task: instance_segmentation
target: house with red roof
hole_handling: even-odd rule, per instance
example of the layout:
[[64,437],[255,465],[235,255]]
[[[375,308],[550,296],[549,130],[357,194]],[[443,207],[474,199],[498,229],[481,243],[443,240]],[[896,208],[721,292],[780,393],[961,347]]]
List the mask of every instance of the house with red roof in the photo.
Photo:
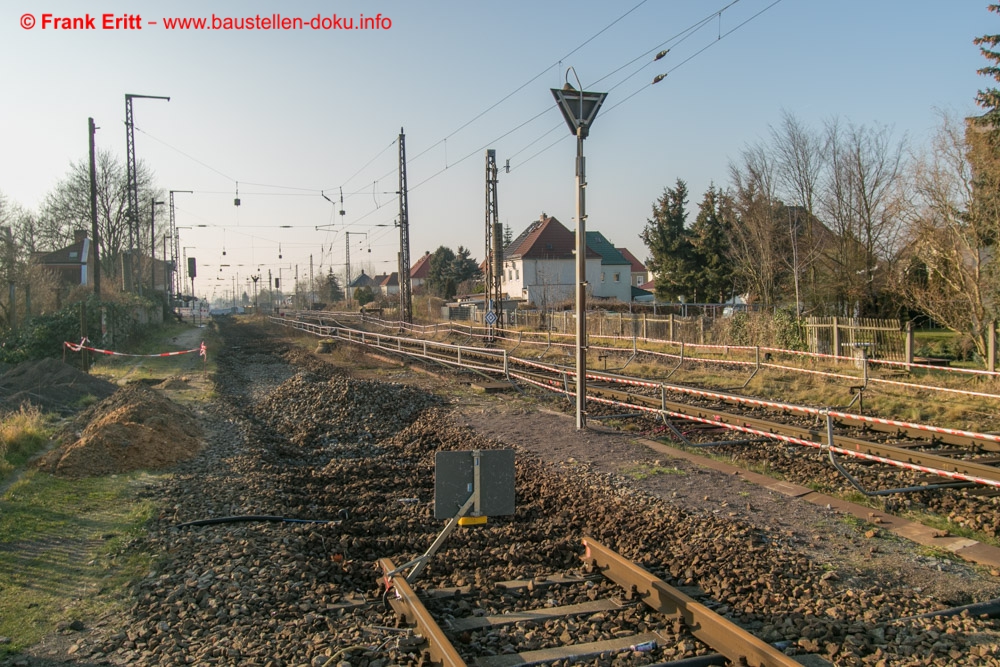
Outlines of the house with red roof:
[[410,276],[411,288],[415,291],[425,283],[429,274],[431,252],[425,251],[424,255],[417,260],[410,269]]
[[86,230],[74,230],[74,244],[48,253],[35,253],[31,258],[36,263],[54,272],[62,286],[92,285],[95,267],[93,244]]
[[377,284],[379,289],[383,295],[387,296],[398,295],[400,290],[398,276],[398,272],[393,272],[387,275],[380,275],[373,278]]
[[[511,298],[520,298],[541,308],[550,307],[554,304],[575,299],[576,280],[575,234],[556,219],[543,213],[538,220],[531,223],[504,251],[502,289]],[[600,281],[602,255],[588,247],[586,251],[585,268],[585,277],[590,286],[598,285]]]
[[631,265],[631,285],[640,288],[651,279],[651,277],[644,264],[632,253],[626,247],[620,247],[616,248]]

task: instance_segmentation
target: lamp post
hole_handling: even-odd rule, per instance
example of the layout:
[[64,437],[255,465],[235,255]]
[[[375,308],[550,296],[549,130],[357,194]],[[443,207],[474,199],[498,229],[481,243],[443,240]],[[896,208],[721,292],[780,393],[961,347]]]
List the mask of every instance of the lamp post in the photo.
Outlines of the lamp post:
[[156,200],[156,198],[152,196],[151,201],[151,275],[150,296],[155,292],[155,248],[156,244],[155,235],[155,214],[156,206],[161,206],[165,204],[165,202]]
[[573,88],[568,81],[569,70],[576,76],[575,70],[569,67],[566,83],[562,89],[550,89],[572,133],[577,139],[576,176],[576,189],[577,193],[576,210],[577,223],[575,251],[576,255],[576,338],[575,349],[577,382],[576,393],[576,428],[581,431],[586,425],[586,356],[587,348],[586,333],[586,269],[585,192],[586,182],[583,143],[607,93],[584,92],[577,76],[578,89]]

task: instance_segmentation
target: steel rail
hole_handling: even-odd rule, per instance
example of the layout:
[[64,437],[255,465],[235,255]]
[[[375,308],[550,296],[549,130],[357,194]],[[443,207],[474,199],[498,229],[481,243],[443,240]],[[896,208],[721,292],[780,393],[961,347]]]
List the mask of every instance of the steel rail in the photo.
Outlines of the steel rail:
[[658,612],[683,621],[695,637],[730,660],[734,664],[755,667],[801,667],[801,663],[778,650],[650,573],[592,538],[586,537],[583,541],[586,550],[582,558],[586,562],[591,563],[607,577],[631,593],[635,594],[647,605]]
[[[416,625],[419,633],[426,641],[428,645],[427,651],[434,663],[447,667],[465,667],[466,664],[435,620],[407,581],[405,575],[400,573],[390,576],[385,576],[397,569],[389,558],[381,558],[378,562],[383,572],[383,580],[390,603],[396,613],[407,622]],[[393,598],[393,590],[397,596]]]
[[[591,393],[598,396],[605,396],[615,399],[618,404],[641,404],[702,420],[750,428],[755,431],[787,436],[800,440],[836,446],[840,449],[860,454],[895,460],[903,463],[992,481],[1000,485],[1000,468],[994,466],[942,456],[929,452],[914,451],[912,448],[874,442],[851,437],[838,435],[833,443],[829,442],[825,429],[810,429],[777,423],[761,419],[670,401],[641,394],[601,387],[591,384]],[[921,435],[926,438],[926,432],[915,432]]]
[[[593,395],[610,397],[622,407],[641,404],[647,408],[671,412],[697,420],[717,422],[822,445],[826,438],[825,431],[808,429],[718,411],[652,397],[640,393],[599,387],[599,381],[685,393],[722,402],[759,406],[811,416],[829,413],[841,424],[867,427],[897,436],[904,435],[913,438],[931,438],[930,445],[944,443],[975,447],[982,451],[1000,451],[995,435],[985,434],[988,439],[978,439],[974,433],[873,418],[755,399],[719,392],[667,385],[661,382],[594,372],[588,373]],[[393,353],[419,357],[450,365],[506,375],[507,368],[497,368],[502,351],[488,348],[474,348],[347,329],[333,329],[314,325],[307,328],[330,332],[337,337]],[[897,446],[837,435],[836,444],[843,453],[890,460],[934,474],[938,470],[946,476],[961,475],[974,481],[983,480],[992,485],[1000,485],[1000,468],[993,466],[912,450],[916,443]],[[555,375],[561,378],[573,372],[522,358],[506,357],[507,364],[530,367],[545,372],[532,374],[548,384]],[[470,363],[473,359],[486,361],[480,364]],[[283,324],[295,326],[293,322],[285,320]],[[422,348],[421,352],[414,353],[414,348]]]

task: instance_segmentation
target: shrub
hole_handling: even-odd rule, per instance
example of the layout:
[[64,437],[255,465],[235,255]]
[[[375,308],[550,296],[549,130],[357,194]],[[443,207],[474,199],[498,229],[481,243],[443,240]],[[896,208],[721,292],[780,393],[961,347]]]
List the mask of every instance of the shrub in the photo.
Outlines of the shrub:
[[722,336],[724,341],[732,345],[764,346],[795,350],[806,350],[807,346],[802,333],[802,328],[792,312],[787,310],[776,310],[773,314],[765,313],[740,311],[722,320]]

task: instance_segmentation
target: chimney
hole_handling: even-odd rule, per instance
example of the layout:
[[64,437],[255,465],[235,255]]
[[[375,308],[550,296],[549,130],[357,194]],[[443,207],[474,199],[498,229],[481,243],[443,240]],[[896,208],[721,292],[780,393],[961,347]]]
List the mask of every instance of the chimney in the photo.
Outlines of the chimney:
[[88,238],[88,231],[85,229],[75,229],[74,232],[74,243],[80,243]]

